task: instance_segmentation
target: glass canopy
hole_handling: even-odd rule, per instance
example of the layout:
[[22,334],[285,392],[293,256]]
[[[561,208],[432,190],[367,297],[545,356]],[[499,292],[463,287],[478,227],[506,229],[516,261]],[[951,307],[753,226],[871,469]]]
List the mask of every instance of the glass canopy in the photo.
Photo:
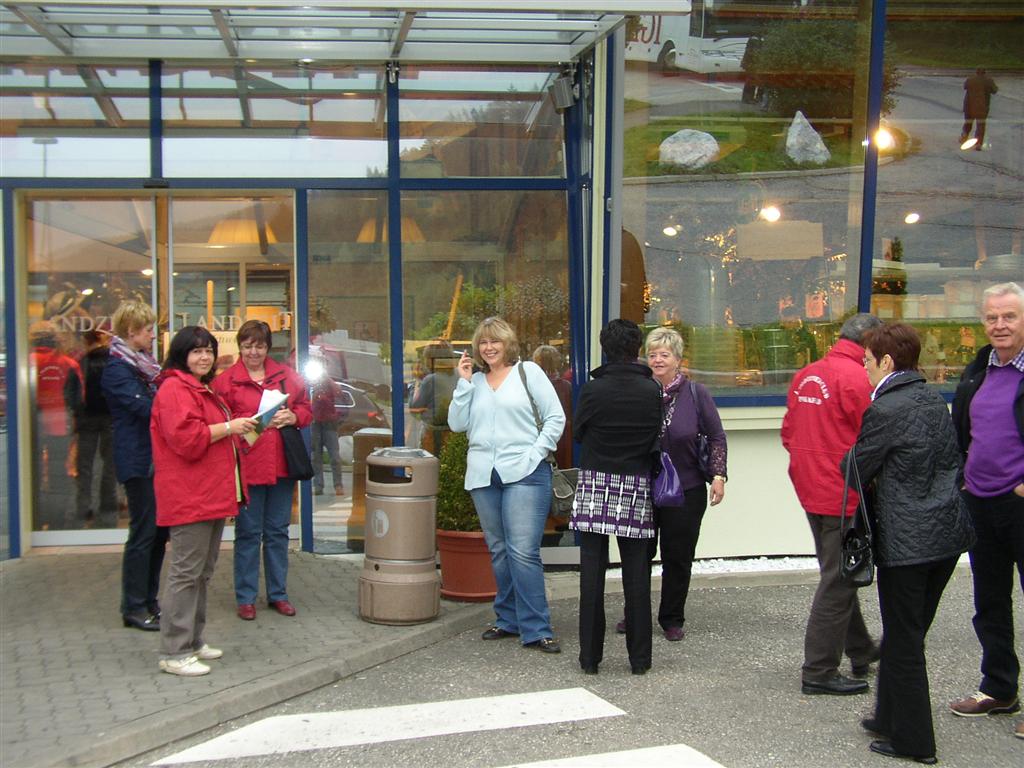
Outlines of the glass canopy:
[[178,60],[289,60],[293,62],[450,62],[551,63],[572,61],[623,23],[627,14],[688,13],[692,3],[678,0],[620,2],[573,0],[520,2],[447,0],[431,2],[343,2],[327,0],[305,4],[275,0],[246,0],[242,2],[211,2],[195,0],[146,0],[120,4],[90,0],[65,0],[59,3],[13,1],[0,6],[0,33],[4,56],[68,57],[77,59],[124,58]]

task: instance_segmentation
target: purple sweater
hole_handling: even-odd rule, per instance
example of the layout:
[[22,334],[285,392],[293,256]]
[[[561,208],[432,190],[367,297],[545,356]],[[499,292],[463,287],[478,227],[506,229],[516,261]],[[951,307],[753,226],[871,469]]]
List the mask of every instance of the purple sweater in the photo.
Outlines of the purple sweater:
[[[679,475],[684,490],[703,486],[704,482],[697,467],[696,438],[698,427],[697,408],[692,398],[688,379],[681,374],[665,388],[663,398],[666,411],[674,395],[676,400],[673,418],[662,438],[662,450],[668,453]],[[699,383],[695,383],[697,395],[700,402],[703,430],[708,437],[711,449],[711,468],[714,475],[727,475],[727,450],[726,437],[716,406],[706,387]]]
[[1013,403],[1024,373],[1011,365],[989,367],[984,382],[970,402],[971,438],[965,469],[966,489],[977,497],[990,498],[1007,493],[1024,481],[1024,447],[1013,416]]

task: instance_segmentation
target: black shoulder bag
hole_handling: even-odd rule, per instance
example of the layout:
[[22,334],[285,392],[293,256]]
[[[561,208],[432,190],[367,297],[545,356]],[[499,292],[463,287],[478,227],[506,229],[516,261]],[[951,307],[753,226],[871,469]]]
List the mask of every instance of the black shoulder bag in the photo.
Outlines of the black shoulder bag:
[[[856,462],[854,447],[847,454],[844,488],[840,513],[840,537],[842,558],[840,564],[840,580],[857,588],[872,585],[874,576],[873,535],[862,486]],[[859,497],[858,505],[853,515],[846,515],[848,496],[851,486]],[[847,520],[851,521],[850,526],[846,525]]]
[[[314,475],[313,467],[310,456],[310,451],[300,430],[295,425],[287,425],[278,429],[281,438],[288,470],[288,479],[304,481],[310,480]],[[281,381],[281,391],[287,394],[284,381]]]

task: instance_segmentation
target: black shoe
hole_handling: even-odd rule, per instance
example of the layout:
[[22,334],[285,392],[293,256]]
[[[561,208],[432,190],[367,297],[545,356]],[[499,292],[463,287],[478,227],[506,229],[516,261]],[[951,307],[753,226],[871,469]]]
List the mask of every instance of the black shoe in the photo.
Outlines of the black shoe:
[[130,628],[134,628],[145,631],[160,631],[160,626],[159,619],[154,615],[143,612],[130,614],[123,615],[123,621],[124,627]]
[[509,632],[495,625],[490,627],[482,633],[481,638],[483,640],[495,640],[510,637],[517,637],[519,633]]
[[889,736],[881,726],[877,719],[873,717],[868,717],[861,720],[861,727],[867,732],[881,736]]
[[911,759],[920,764],[934,765],[938,762],[936,756],[914,756],[902,754],[896,751],[889,741],[881,740],[871,741],[869,747],[870,751],[889,757],[896,758]]
[[631,673],[634,675],[645,675],[647,671],[651,669],[651,662],[643,663],[631,663]]
[[617,622],[616,627],[616,633],[622,635],[626,634],[626,622],[624,618]]
[[851,659],[851,673],[853,678],[864,678],[868,676],[870,672],[870,665],[880,660],[880,646],[876,644],[868,656],[867,660],[859,663],[855,662]]
[[559,642],[553,638],[543,638],[523,645],[526,647],[535,648],[545,653],[554,654],[562,653]]
[[598,675],[598,664],[581,664],[581,668],[584,674],[589,675]]
[[868,683],[862,680],[851,679],[840,674],[837,674],[828,681],[818,682],[802,681],[802,693],[809,695],[851,695],[865,693],[868,689]]

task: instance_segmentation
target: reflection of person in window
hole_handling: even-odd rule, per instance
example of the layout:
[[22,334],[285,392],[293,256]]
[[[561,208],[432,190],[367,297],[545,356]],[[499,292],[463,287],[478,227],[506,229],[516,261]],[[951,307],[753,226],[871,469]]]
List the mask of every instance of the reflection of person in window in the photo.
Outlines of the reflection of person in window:
[[562,376],[562,356],[558,349],[549,345],[540,345],[533,353],[533,361],[539,365],[549,377],[561,404],[566,417],[566,426],[558,442],[555,453],[558,466],[564,468],[573,466],[572,435],[571,415],[572,411],[572,384]]
[[447,343],[434,343],[425,348],[423,354],[423,364],[428,373],[420,380],[416,382],[410,401],[410,412],[417,414],[424,425],[422,447],[436,456],[439,455],[447,428],[448,411],[456,384],[455,359]]
[[311,425],[312,461],[314,472],[314,490],[317,495],[324,494],[323,449],[327,450],[331,466],[333,486],[336,495],[343,495],[342,463],[340,456],[338,430],[342,420],[335,403],[343,396],[342,388],[326,372],[312,385],[311,398],[311,405],[313,421]]
[[978,151],[982,151],[986,129],[986,123],[989,112],[992,95],[998,92],[998,88],[991,77],[987,75],[985,69],[979,67],[974,75],[969,77],[964,81],[963,88],[965,92],[963,103],[964,122],[960,137],[961,145],[967,140],[973,124],[975,128],[975,135],[976,143],[973,148]]
[[[75,429],[77,440],[76,462],[77,480],[76,508],[78,520],[97,521],[101,527],[115,526],[117,505],[113,458],[113,440],[111,428],[111,416],[102,388],[102,376],[110,357],[107,333],[89,329],[81,337],[87,349],[80,361],[84,395],[75,412]],[[95,462],[99,461],[100,482],[98,512],[95,516],[92,506],[92,482]]]
[[51,323],[43,321],[33,325],[29,332],[29,341],[32,348],[29,357],[36,393],[38,449],[35,454],[35,484],[39,491],[36,512],[36,527],[41,530],[65,527],[68,510],[74,509],[68,467],[72,438],[69,418],[81,401],[81,372],[79,364],[59,350],[56,331]]
[[741,62],[740,67],[746,74],[741,99],[742,103],[759,104],[763,96],[763,88],[758,81],[759,75],[752,70],[756,69],[758,64],[757,60],[758,54],[763,45],[763,40],[755,35],[748,39]]

